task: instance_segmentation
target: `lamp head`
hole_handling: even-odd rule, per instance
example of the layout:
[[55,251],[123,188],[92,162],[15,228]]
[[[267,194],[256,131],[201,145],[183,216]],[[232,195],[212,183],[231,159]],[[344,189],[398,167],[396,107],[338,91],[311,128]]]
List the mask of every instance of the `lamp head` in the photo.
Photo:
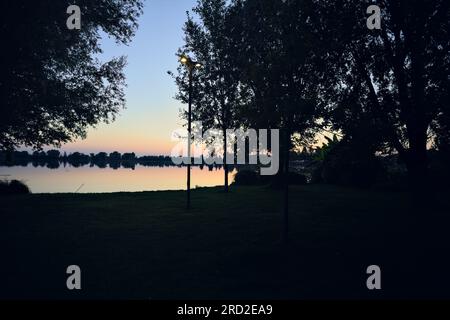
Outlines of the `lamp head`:
[[184,54],[183,54],[181,55],[180,56],[180,63],[181,63],[191,69],[195,69],[196,68],[198,69],[204,66],[199,62],[195,61],[194,61],[188,56]]
[[183,55],[181,55],[180,58],[180,62],[185,65],[187,65],[188,64],[190,60],[187,56]]

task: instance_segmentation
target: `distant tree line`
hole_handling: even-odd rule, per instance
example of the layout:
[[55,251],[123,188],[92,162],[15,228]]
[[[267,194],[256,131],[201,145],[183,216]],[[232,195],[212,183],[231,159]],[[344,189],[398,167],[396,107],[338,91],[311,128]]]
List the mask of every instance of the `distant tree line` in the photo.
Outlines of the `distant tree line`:
[[0,151],[0,166],[15,166],[13,165],[25,166],[31,163],[35,166],[45,166],[49,168],[58,168],[62,164],[64,165],[69,164],[74,167],[79,167],[88,165],[95,166],[102,168],[110,167],[116,169],[121,167],[134,169],[137,164],[144,166],[174,166],[170,157],[161,155],[157,156],[137,156],[134,152],[122,154],[116,151],[111,153],[102,152],[86,154],[78,152],[67,154],[66,152],[62,153],[58,150],[50,150],[46,151],[35,151],[31,153],[27,151]]
[[[116,151],[109,153],[104,152],[84,154],[86,153],[74,152],[68,154],[55,149],[45,151],[35,151],[31,153],[27,151],[0,151],[0,166],[26,166],[31,164],[36,167],[40,166],[52,169],[56,169],[63,165],[69,164],[74,167],[80,167],[89,165],[101,168],[109,167],[115,169],[122,167],[134,169],[136,165],[165,167],[172,166],[184,166],[174,164],[170,156],[160,155],[154,155],[136,156],[135,152],[127,153],[121,153]],[[293,161],[305,161],[309,162],[313,160],[314,156],[314,152],[310,153],[305,151],[300,153],[291,152],[291,157]],[[249,165],[230,165],[229,168],[233,170],[239,167],[242,169],[248,169],[254,167]],[[223,166],[218,164],[212,165],[199,164],[197,166],[201,168],[205,167],[212,168],[222,168]]]

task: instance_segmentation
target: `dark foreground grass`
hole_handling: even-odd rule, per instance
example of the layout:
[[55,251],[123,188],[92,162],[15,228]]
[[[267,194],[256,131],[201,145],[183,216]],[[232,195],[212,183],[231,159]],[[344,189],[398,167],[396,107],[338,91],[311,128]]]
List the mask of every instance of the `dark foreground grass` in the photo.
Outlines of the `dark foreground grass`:
[[[406,194],[358,190],[327,186],[314,185],[291,188],[290,241],[287,245],[280,243],[282,193],[265,187],[234,187],[228,195],[215,188],[194,190],[192,194],[193,209],[185,211],[185,192],[149,192],[137,193],[26,195],[1,197],[0,232],[1,248],[1,267],[0,298],[135,298],[142,299],[239,298],[265,299],[330,298],[417,298],[450,297],[448,215],[450,211],[448,194],[436,194],[428,209],[414,211]],[[369,291],[366,287],[366,267],[373,264],[380,265],[382,272],[382,291]],[[80,265],[82,272],[82,291],[66,290],[66,267],[73,264]]]

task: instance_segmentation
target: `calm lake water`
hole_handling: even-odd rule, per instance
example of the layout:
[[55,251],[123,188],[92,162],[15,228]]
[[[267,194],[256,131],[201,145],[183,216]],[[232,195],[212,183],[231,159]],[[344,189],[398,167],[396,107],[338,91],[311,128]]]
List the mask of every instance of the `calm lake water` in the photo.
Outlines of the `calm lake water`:
[[[51,169],[44,167],[35,167],[30,164],[25,167],[18,166],[10,167],[0,167],[0,179],[14,179],[23,181],[28,185],[33,193],[59,193],[63,192],[94,193],[128,191],[126,192],[141,191],[170,190],[186,190],[186,167],[147,167],[137,165],[134,170],[123,168],[114,169],[110,168],[102,168],[86,166],[81,167],[63,166],[56,169]],[[223,184],[223,169],[214,169],[193,167],[191,175],[191,185],[193,189],[195,186],[203,187],[215,186]],[[229,181],[233,181],[234,173],[229,173]]]

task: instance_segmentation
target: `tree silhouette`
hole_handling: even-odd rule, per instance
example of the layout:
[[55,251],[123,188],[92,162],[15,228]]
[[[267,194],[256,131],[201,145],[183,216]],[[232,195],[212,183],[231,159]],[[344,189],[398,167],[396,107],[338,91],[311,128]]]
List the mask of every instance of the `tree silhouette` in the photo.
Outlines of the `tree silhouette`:
[[56,1],[42,0],[32,4],[24,0],[7,0],[0,3],[0,11],[5,13],[0,23],[4,46],[0,52],[0,149],[10,149],[23,144],[37,149],[43,145],[58,145],[86,135],[86,128],[102,122],[110,122],[124,104],[124,75],[122,71],[126,62],[124,57],[115,58],[103,63],[93,56],[102,52],[99,43],[100,29],[120,43],[129,43],[137,26],[137,20],[142,10],[142,0],[78,0],[77,4],[81,11],[81,30],[69,30],[66,24],[68,18],[67,9],[74,2],[66,0]]
[[263,0],[250,0],[246,1],[235,1],[234,5],[230,12],[233,27],[230,31],[233,37],[234,53],[231,58],[233,62],[240,69],[240,77],[242,85],[249,89],[250,94],[244,98],[248,102],[242,105],[240,116],[244,125],[260,128],[274,128],[282,130],[280,174],[284,183],[283,209],[285,222],[283,236],[286,241],[288,232],[289,156],[292,145],[292,134],[297,133],[304,139],[310,138],[317,127],[316,123],[317,113],[315,107],[316,93],[315,88],[317,79],[312,71],[314,64],[311,55],[314,44],[309,33],[302,28],[306,23],[306,18],[302,2],[287,2]]
[[[218,128],[222,131],[223,139],[223,159],[226,160],[226,153],[229,143],[227,139],[226,130],[235,127],[235,115],[239,102],[239,82],[235,77],[236,67],[231,62],[230,31],[226,21],[228,8],[225,0],[200,0],[193,10],[199,19],[195,19],[189,15],[184,27],[185,37],[185,45],[179,49],[179,54],[188,54],[194,56],[197,61],[201,62],[203,66],[201,71],[193,74],[194,89],[192,93],[193,107],[192,113],[193,121],[201,121],[204,129]],[[187,104],[189,88],[185,68],[180,67],[175,78],[179,89],[177,99]],[[228,192],[228,165],[224,162],[224,190]]]
[[307,1],[312,9],[308,27],[322,42],[315,54],[321,58],[323,68],[314,71],[323,75],[320,86],[323,105],[331,124],[337,129],[341,129],[346,135],[370,144],[378,144],[378,149],[395,150],[406,165],[416,200],[424,199],[423,193],[427,187],[427,171],[428,167],[427,148],[433,141],[443,148],[448,145],[449,127],[449,47],[449,2],[444,0],[423,0],[401,1],[381,0],[377,2],[382,11],[382,25],[380,30],[367,30],[365,15],[368,4],[362,1],[350,0],[335,2],[320,0]]

